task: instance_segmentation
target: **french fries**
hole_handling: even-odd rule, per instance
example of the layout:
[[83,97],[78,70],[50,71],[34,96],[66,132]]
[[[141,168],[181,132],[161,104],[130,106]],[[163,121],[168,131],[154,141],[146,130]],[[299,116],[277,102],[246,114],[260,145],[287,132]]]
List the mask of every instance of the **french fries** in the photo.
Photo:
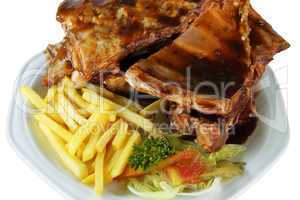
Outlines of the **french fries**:
[[87,119],[82,116],[78,113],[76,109],[72,104],[65,96],[64,94],[60,93],[58,95],[58,104],[63,107],[66,111],[68,115],[69,116],[80,125],[85,125],[83,124],[87,123]]
[[152,114],[153,114],[160,109],[163,102],[163,100],[158,100],[154,102],[146,107],[142,110],[141,109],[140,113],[142,116],[147,117]]
[[92,174],[82,180],[82,183],[89,185],[91,185],[95,183],[95,174]]
[[58,115],[59,113],[61,117],[65,123],[72,132],[75,132],[78,128],[79,127],[77,123],[70,117],[65,109],[62,105],[57,102],[55,102],[55,110],[56,108]]
[[109,117],[106,115],[102,115],[101,122],[101,124],[98,124],[102,127],[93,132],[90,137],[88,142],[83,152],[83,158],[82,158],[84,162],[91,160],[96,154],[96,145],[102,133],[102,130],[105,130],[105,127],[108,125],[109,121]]
[[120,156],[122,152],[121,148],[120,150],[115,151],[113,155],[109,161],[108,164],[108,172],[111,174],[112,171],[114,166],[116,165]]
[[128,109],[123,107],[104,97],[103,97],[92,91],[89,91],[85,90],[83,94],[83,99],[93,104],[100,106],[106,105],[111,107],[111,109],[117,112],[118,116],[132,123],[150,133],[154,132],[158,132],[154,124],[148,119],[147,119],[140,115]]
[[82,143],[79,148],[77,152],[76,153],[76,157],[80,159],[81,160],[82,160],[83,152],[85,148],[86,144],[84,143]]
[[60,116],[56,113],[54,108],[45,102],[35,91],[30,88],[26,86],[24,86],[20,88],[21,92],[29,101],[29,102],[41,112],[46,114],[56,121],[60,123],[63,123],[63,121]]
[[65,77],[62,82],[62,86],[65,93],[68,98],[77,105],[80,109],[81,114],[87,117],[88,117],[90,113],[91,115],[93,112],[94,111],[90,112],[85,109],[90,105],[84,100],[83,100],[81,96],[77,91],[75,87],[73,82],[67,77]]
[[67,151],[65,148],[64,142],[54,134],[53,133],[48,127],[41,123],[39,124],[42,131],[46,137],[50,144],[66,166],[66,167],[74,173],[74,175],[80,179],[81,179],[85,178],[88,174],[88,169],[86,165],[77,158],[75,156],[71,156]]
[[[93,96],[93,93],[99,94],[99,95],[109,99],[117,103],[118,104],[123,105],[121,106],[126,107],[129,109],[134,112],[138,112],[142,110],[142,107],[137,103],[125,97],[117,95],[102,87],[96,87],[99,89],[95,89],[95,87],[93,87],[89,86],[92,88],[90,89],[82,89],[83,92],[91,93]],[[90,85],[92,84],[88,84]]]
[[68,145],[68,149],[71,154],[74,155],[78,150],[80,146],[93,131],[97,131],[97,129],[101,129],[101,126],[99,126],[100,121],[102,116],[98,113],[94,113],[87,122],[87,123],[78,129],[71,139],[71,140]]
[[112,142],[112,147],[116,150],[122,149],[120,148],[125,144],[127,136],[128,136],[128,124],[126,122],[122,121],[120,125],[120,127],[113,141]]
[[57,86],[51,86],[53,87],[49,88],[46,96],[44,99],[45,102],[49,104],[49,103],[54,102],[57,92],[58,89]]
[[99,152],[96,158],[95,167],[95,190],[97,195],[99,195],[103,193],[104,187],[104,165],[105,151],[104,151],[100,153]]
[[139,144],[141,140],[141,136],[138,132],[134,131],[133,131],[126,145],[120,154],[118,161],[114,167],[113,165],[113,168],[111,172],[111,174],[113,178],[117,177],[122,174],[122,173],[125,169],[127,164],[128,164],[128,160],[131,155],[133,151],[133,147],[135,144]]
[[35,119],[36,119],[42,124],[46,126],[51,129],[54,133],[66,142],[69,142],[73,136],[71,132],[70,132],[62,126],[46,115],[44,114],[37,114],[36,116],[35,114]]
[[98,152],[103,152],[106,148],[107,144],[111,141],[116,134],[119,128],[120,128],[121,123],[120,119],[119,121],[115,122],[110,129],[105,132],[100,138],[96,145],[96,148]]
[[[139,127],[151,133],[155,128],[153,123],[141,115],[136,112],[141,112],[141,107],[137,104],[124,97],[119,96],[103,88],[91,84],[87,84],[88,87],[77,89],[69,78],[64,78],[62,82],[57,86],[50,87],[45,98],[41,97],[31,89],[25,86],[21,88],[21,91],[28,99],[40,112],[34,116],[47,139],[66,167],[78,178],[85,184],[94,186],[95,192],[101,195],[104,191],[104,185],[109,184],[123,173],[127,167],[134,145],[139,143],[141,139],[141,135],[137,132],[131,130],[132,125]],[[128,109],[122,107],[128,105]]]

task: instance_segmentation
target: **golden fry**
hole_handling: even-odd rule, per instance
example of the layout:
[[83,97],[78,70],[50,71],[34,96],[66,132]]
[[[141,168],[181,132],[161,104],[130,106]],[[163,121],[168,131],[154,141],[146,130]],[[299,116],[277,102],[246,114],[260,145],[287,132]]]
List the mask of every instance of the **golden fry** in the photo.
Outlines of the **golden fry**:
[[81,160],[82,160],[83,152],[85,148],[86,144],[85,146],[85,142],[84,144],[83,142],[76,153],[76,157],[80,159]]
[[21,93],[28,99],[30,103],[40,111],[46,114],[59,123],[63,123],[63,121],[60,116],[56,113],[54,108],[46,103],[35,91],[30,88],[26,86],[22,86],[24,87],[21,87]]
[[66,149],[65,146],[64,142],[53,133],[48,127],[43,124],[40,123],[40,127],[42,131],[47,138],[49,142],[61,159],[64,164],[80,179],[81,179],[87,176],[88,174],[88,169],[86,165],[77,158],[76,157],[69,154]]
[[95,182],[95,174],[92,174],[82,180],[82,183],[89,185],[93,185]]
[[72,119],[78,123],[78,124],[83,125],[87,123],[87,119],[80,115],[76,109],[72,104],[65,96],[64,94],[59,93],[58,96],[58,103],[62,106],[63,106],[65,110]]
[[117,177],[122,174],[126,167],[128,163],[128,160],[131,155],[133,151],[133,146],[136,144],[140,143],[141,139],[141,135],[138,132],[134,131],[131,135],[126,145],[122,151],[118,160],[118,162],[116,162],[116,164],[113,168],[111,172],[111,174],[113,178]]
[[83,93],[87,93],[93,101],[99,105],[101,104],[102,105],[101,99],[99,99],[99,95],[109,99],[124,107],[125,107],[134,112],[139,112],[142,108],[139,104],[125,97],[117,95],[104,88],[100,87],[99,88],[98,92],[93,90],[86,89],[82,89]]
[[100,153],[99,152],[96,158],[95,165],[95,190],[97,195],[99,195],[103,193],[104,187],[104,167],[105,151],[104,151]]
[[92,159],[93,159],[96,154],[96,145],[100,137],[105,129],[109,122],[109,117],[106,115],[102,115],[101,123],[99,124],[102,128],[97,129],[92,133],[88,142],[83,152],[83,158],[82,158],[84,162],[88,161]]
[[[154,133],[158,132],[154,124],[148,119],[147,119],[140,115],[122,106],[117,104],[110,100],[95,93],[93,93],[85,91],[83,94],[83,98],[87,101],[91,103],[99,106],[101,101],[101,105],[110,106],[112,110],[116,111],[118,116],[132,123],[150,133]],[[93,96],[93,98],[90,97]]]
[[35,119],[36,119],[42,124],[46,126],[51,129],[54,133],[62,139],[67,142],[71,141],[72,136],[73,137],[72,133],[67,130],[62,126],[46,115],[44,114],[37,114],[36,116],[35,114]]
[[67,77],[65,77],[62,82],[62,83],[66,96],[80,108],[82,108],[78,111],[84,116],[87,117],[91,114],[94,112],[89,113],[86,109],[89,105],[85,100],[83,100],[81,96],[77,91],[75,87],[73,82]]
[[153,114],[155,114],[155,112],[159,111],[162,105],[163,101],[164,100],[158,100],[153,103],[149,105],[142,110],[140,112],[141,115],[145,117],[147,117]]
[[76,132],[71,139],[70,143],[68,144],[68,148],[69,152],[73,155],[77,152],[80,146],[94,130],[95,132],[96,130],[101,128],[99,125],[100,121],[102,117],[101,114],[97,113],[94,113],[89,119],[86,124],[79,128]]
[[77,123],[71,118],[65,110],[65,108],[57,102],[55,102],[55,108],[60,115],[60,116],[71,131],[71,132],[75,132],[78,128],[79,127]]
[[112,172],[114,165],[115,167],[117,163],[120,156],[122,152],[121,148],[120,150],[115,151],[113,155],[109,161],[108,164],[108,170],[111,175],[111,173]]
[[126,142],[126,141],[128,134],[128,125],[127,123],[122,121],[122,122],[118,131],[115,137],[112,142],[112,145],[114,149],[118,150],[122,148],[122,147]]
[[55,101],[55,98],[57,93],[57,89],[58,89],[56,85],[52,86],[52,87],[48,89],[46,97],[45,96],[44,100],[46,103],[50,103]]
[[107,144],[111,141],[117,132],[120,126],[121,122],[120,120],[116,122],[111,126],[111,128],[104,133],[100,138],[96,145],[96,148],[98,152],[103,152],[106,148]]

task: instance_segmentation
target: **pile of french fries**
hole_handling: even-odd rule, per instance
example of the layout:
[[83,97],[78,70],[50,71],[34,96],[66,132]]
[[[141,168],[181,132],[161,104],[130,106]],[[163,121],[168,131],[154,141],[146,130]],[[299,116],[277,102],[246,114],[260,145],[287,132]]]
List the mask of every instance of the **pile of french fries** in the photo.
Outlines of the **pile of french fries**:
[[124,172],[128,164],[128,160],[131,155],[133,150],[133,146],[141,142],[141,136],[136,128],[142,129],[146,132],[152,133],[157,131],[153,123],[145,117],[149,108],[153,109],[157,103],[144,109],[136,103],[124,97],[115,94],[99,86],[88,84],[83,88],[76,88],[72,81],[66,77],[59,84],[49,88],[45,98],[40,97],[35,91],[26,86],[21,88],[21,92],[26,98],[39,112],[33,114],[41,130],[66,167],[79,179],[84,183],[89,185],[93,185],[97,194],[102,194],[104,190],[104,186],[110,183]]

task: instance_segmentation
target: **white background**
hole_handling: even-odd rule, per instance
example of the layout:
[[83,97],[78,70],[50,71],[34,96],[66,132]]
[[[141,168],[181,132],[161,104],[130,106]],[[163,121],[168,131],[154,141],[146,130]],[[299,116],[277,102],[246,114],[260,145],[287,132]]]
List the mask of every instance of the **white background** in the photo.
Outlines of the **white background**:
[[[34,55],[44,49],[48,43],[55,43],[62,39],[63,33],[59,25],[55,20],[56,9],[60,1],[56,0],[20,0],[16,1],[10,0],[1,0],[0,9],[0,119],[0,199],[5,199],[58,200],[63,199],[59,194],[54,191],[41,179],[30,170],[16,155],[7,142],[6,136],[7,132],[6,127],[7,112],[11,98],[12,91],[15,78],[25,62]],[[300,170],[300,122],[299,118],[300,106],[300,69],[300,30],[299,26],[300,14],[300,2],[292,0],[253,0],[253,4],[258,11],[272,24],[274,28],[288,40],[292,46],[289,50],[276,57],[276,59],[271,65],[279,79],[283,89],[290,119],[291,137],[290,146],[280,161],[260,181],[240,197],[241,200],[266,199],[278,200],[285,199],[300,199],[300,190],[299,186]]]

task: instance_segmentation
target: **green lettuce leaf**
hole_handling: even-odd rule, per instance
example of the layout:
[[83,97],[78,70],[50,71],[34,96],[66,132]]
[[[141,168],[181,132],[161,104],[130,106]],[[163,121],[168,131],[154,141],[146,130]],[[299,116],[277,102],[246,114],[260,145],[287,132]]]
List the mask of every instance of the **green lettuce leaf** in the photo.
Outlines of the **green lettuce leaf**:
[[212,178],[218,177],[222,178],[223,181],[226,181],[231,179],[237,176],[240,176],[244,174],[245,167],[245,163],[241,162],[234,162],[226,161],[222,161],[218,163],[216,168],[210,172],[208,172],[202,175],[201,178],[208,180]]
[[247,150],[246,147],[242,146],[243,145],[239,145],[229,144],[231,145],[226,145],[221,149],[218,152],[212,153],[209,155],[209,159],[215,161],[216,163],[220,161],[231,160],[239,156],[245,152]]

